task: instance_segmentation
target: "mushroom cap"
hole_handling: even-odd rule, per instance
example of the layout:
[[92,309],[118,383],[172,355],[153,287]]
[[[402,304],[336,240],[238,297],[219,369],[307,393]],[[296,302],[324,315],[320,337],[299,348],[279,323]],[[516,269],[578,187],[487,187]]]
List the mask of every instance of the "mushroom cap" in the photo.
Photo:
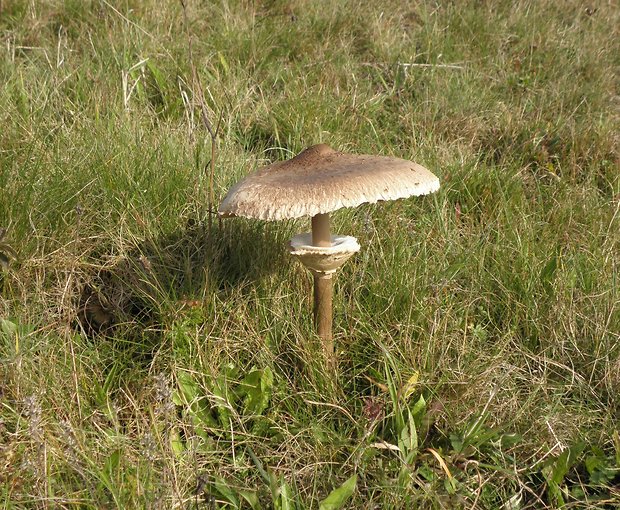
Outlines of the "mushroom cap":
[[312,146],[291,159],[264,167],[251,174],[231,188],[221,204],[218,211],[221,216],[237,216],[267,220],[278,220],[323,214],[347,207],[355,207],[364,203],[372,203],[428,194],[439,189],[439,179],[424,167],[406,160],[390,157],[347,154],[336,151],[324,144]]

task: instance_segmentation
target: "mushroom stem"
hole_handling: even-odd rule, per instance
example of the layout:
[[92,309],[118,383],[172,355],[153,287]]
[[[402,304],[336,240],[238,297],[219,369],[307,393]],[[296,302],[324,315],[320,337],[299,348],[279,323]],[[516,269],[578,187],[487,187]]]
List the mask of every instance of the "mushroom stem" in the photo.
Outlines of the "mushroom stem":
[[[317,332],[322,341],[324,352],[329,359],[333,356],[334,350],[332,331],[332,305],[333,287],[331,274],[319,276],[314,275],[314,319]],[[329,214],[318,214],[312,217],[312,245],[320,247],[327,247],[331,246],[331,238]]]
[[318,335],[321,339],[325,355],[329,358],[333,356],[334,350],[332,331],[332,298],[333,294],[332,275],[322,276],[314,276],[314,319]]
[[325,247],[331,246],[331,242],[330,221],[329,214],[317,214],[311,219],[312,229],[312,243],[314,246]]

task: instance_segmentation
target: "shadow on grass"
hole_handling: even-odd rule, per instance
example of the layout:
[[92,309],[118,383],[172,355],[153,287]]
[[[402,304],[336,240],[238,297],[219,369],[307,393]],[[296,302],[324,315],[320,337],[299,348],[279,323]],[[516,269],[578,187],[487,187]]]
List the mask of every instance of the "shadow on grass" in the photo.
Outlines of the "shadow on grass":
[[99,335],[114,336],[122,329],[123,336],[135,339],[146,330],[157,331],[167,316],[173,315],[184,306],[197,306],[209,296],[243,292],[251,287],[248,283],[257,282],[284,262],[283,241],[276,235],[277,230],[265,223],[233,219],[222,222],[214,221],[211,230],[205,222],[189,221],[183,230],[150,238],[130,248],[120,257],[116,247],[101,250],[92,255],[88,270],[84,272],[83,288],[78,305],[78,325],[90,337]]

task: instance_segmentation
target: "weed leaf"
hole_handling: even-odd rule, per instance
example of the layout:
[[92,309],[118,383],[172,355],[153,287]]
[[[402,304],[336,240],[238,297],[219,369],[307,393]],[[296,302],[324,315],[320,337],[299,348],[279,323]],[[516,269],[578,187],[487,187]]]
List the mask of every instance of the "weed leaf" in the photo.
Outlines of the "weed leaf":
[[121,454],[121,450],[115,450],[107,459],[105,463],[105,471],[108,475],[111,478],[118,469],[120,464]]
[[543,470],[543,474],[547,480],[549,498],[556,507],[562,507],[565,503],[563,495],[563,490],[561,486],[567,473],[576,462],[578,457],[585,447],[585,443],[578,443],[572,447],[565,449],[557,458],[551,459]]
[[552,284],[555,273],[557,269],[558,263],[558,256],[556,252],[545,265],[542,270],[540,274],[540,280],[546,293],[549,295],[553,295],[553,288]]
[[403,390],[405,400],[408,400],[415,390],[419,379],[419,372],[415,371],[411,377],[409,378],[404,387],[404,392]]
[[617,471],[612,464],[612,460],[607,458],[604,453],[600,448],[594,447],[592,449],[592,454],[585,458],[585,465],[589,475],[590,483],[597,485],[606,485],[613,480],[616,475]]
[[185,372],[179,372],[177,376],[179,391],[174,393],[173,400],[176,405],[181,405],[184,403],[190,403],[198,397],[199,391],[197,384],[189,373]]
[[273,384],[273,373],[268,367],[263,370],[254,370],[244,378],[240,385],[239,394],[245,397],[245,410],[252,414],[259,415],[263,413],[268,406],[271,395]]
[[411,415],[415,418],[417,423],[419,423],[424,415],[426,410],[426,402],[422,394],[418,400],[410,410]]
[[280,489],[280,506],[281,510],[294,510],[295,506],[292,500],[292,495],[291,490],[288,484],[283,480]]
[[214,477],[214,487],[219,494],[229,503],[235,508],[240,508],[240,503],[239,499],[232,488],[231,489],[224,479],[220,477]]
[[357,475],[353,475],[338,488],[334,490],[320,503],[319,510],[336,510],[342,508],[347,501],[353,494],[356,487]]
[[403,428],[400,435],[399,447],[408,457],[417,455],[418,445],[417,429],[412,412],[407,412],[408,416],[408,425]]
[[254,510],[260,510],[261,507],[257,493],[253,491],[245,490],[239,490],[239,494],[250,506]]
[[177,427],[173,427],[170,432],[169,436],[170,446],[173,452],[178,456],[182,454],[185,449],[184,444],[180,436],[179,431]]
[[229,65],[223,54],[220,52],[218,52],[218,56],[223,69],[224,69],[224,74],[228,74],[229,72]]
[[17,334],[18,328],[16,324],[8,320],[0,319],[0,331],[6,336],[10,338]]

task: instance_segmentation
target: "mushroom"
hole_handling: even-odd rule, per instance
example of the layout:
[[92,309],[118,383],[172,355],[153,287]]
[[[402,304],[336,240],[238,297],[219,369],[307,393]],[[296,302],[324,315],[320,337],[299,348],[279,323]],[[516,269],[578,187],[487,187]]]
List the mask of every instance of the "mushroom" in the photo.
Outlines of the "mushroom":
[[413,162],[391,157],[347,154],[336,151],[323,143],[308,148],[290,160],[275,163],[260,169],[239,182],[229,190],[219,208],[219,215],[225,217],[237,216],[265,220],[291,219],[306,216],[311,216],[312,232],[298,235],[291,239],[288,252],[298,257],[314,276],[314,319],[319,336],[322,340],[325,353],[330,357],[333,353],[332,326],[332,277],[339,267],[361,247],[354,237],[331,235],[329,213],[342,208],[433,193],[439,188],[439,179],[427,169]]

